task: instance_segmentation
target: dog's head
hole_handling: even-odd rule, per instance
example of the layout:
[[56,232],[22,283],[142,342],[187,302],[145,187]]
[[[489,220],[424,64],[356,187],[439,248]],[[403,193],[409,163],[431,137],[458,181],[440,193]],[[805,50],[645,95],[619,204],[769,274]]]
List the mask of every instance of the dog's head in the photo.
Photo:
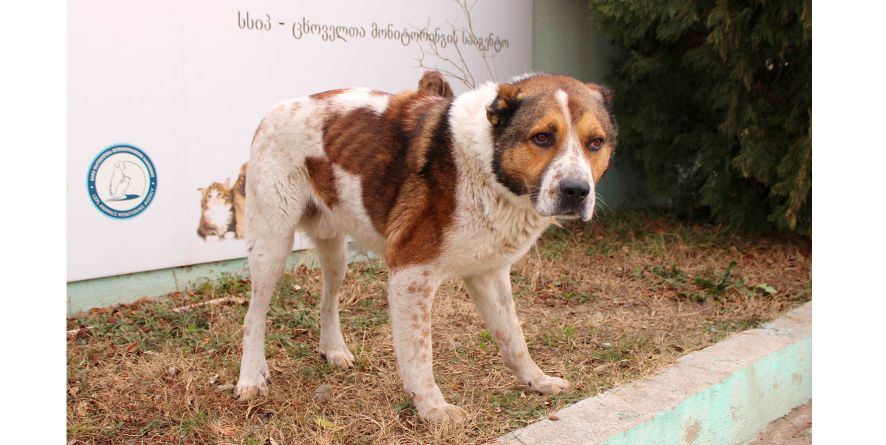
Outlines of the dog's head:
[[611,93],[600,85],[584,83],[569,77],[537,74],[498,85],[497,96],[487,108],[487,117],[492,125],[494,145],[493,170],[498,181],[518,196],[527,196],[537,213],[546,216],[563,215],[577,216],[586,221],[592,218],[595,204],[595,185],[608,167],[616,144],[617,126],[609,111]]

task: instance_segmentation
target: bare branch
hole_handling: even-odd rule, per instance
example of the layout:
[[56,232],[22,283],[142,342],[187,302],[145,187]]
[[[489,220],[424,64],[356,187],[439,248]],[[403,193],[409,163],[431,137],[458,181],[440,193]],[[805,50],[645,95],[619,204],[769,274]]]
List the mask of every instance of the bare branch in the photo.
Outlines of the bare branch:
[[[457,57],[454,59],[445,55],[441,49],[436,39],[431,39],[426,47],[421,40],[416,40],[420,53],[416,60],[418,68],[430,69],[439,71],[445,75],[459,81],[470,89],[476,88],[476,80],[466,60],[465,55],[459,43],[458,30],[467,33],[473,41],[476,49],[480,54],[490,80],[497,81],[497,67],[494,54],[490,52],[490,45],[484,46],[483,41],[476,35],[471,14],[473,8],[477,5],[477,0],[469,4],[467,0],[453,0],[458,6],[466,21],[466,28],[458,29],[455,22],[446,21],[455,39],[451,44]],[[435,64],[426,63],[426,57],[435,58],[449,68],[441,68]],[[425,30],[430,30],[430,20],[428,20]],[[421,30],[420,28],[410,25],[414,30]]]
[[[469,69],[462,58],[462,65],[456,62],[442,54],[436,41],[432,40],[429,44],[430,49],[426,49],[421,41],[417,41],[420,51],[420,56],[416,59],[419,65],[417,67],[421,68],[437,70],[461,82],[471,89],[475,88],[475,83],[470,73]],[[450,65],[461,74],[457,74],[450,70],[441,68],[437,66],[425,65],[424,60],[427,55],[433,56],[441,61]],[[430,29],[430,24],[429,22],[425,29]],[[410,24],[416,31],[420,29]],[[455,27],[450,24],[453,31],[456,31]],[[457,45],[457,40],[454,44]]]
[[494,67],[494,55],[490,57],[488,54],[489,50],[489,46],[487,46],[485,50],[480,48],[480,40],[474,30],[471,13],[471,11],[476,4],[476,0],[469,7],[467,4],[467,0],[454,0],[458,4],[467,20],[468,29],[467,29],[470,35],[478,44],[477,49],[480,54],[488,73],[493,81],[497,81],[497,74],[494,68],[490,66],[489,59],[492,58]]

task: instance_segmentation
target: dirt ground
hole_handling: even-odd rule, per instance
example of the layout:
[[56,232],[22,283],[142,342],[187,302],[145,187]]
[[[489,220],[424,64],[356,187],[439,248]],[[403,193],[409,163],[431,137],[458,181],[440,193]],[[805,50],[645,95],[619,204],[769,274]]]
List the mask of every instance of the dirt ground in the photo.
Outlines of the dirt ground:
[[758,438],[752,445],[810,445],[812,442],[812,403],[811,401],[806,404],[796,408],[786,415],[772,422],[764,432],[761,432]]
[[[392,348],[385,296],[386,271],[378,260],[352,265],[341,293],[343,332],[357,362],[354,370],[334,370],[315,352],[318,336],[317,302],[320,294],[320,271],[301,266],[287,273],[269,314],[267,351],[272,381],[270,397],[251,404],[238,404],[231,395],[237,377],[242,319],[250,283],[237,276],[225,275],[157,301],[92,311],[68,319],[68,438],[72,444],[102,443],[273,444],[295,443],[340,444],[480,444],[539,419],[568,404],[654,372],[674,362],[679,356],[709,345],[737,331],[753,327],[811,299],[811,243],[804,239],[740,235],[719,226],[687,224],[656,212],[624,212],[606,215],[589,224],[571,223],[549,229],[528,256],[515,265],[512,275],[516,303],[531,352],[544,371],[571,380],[574,390],[553,397],[530,393],[506,371],[491,337],[476,314],[460,282],[454,280],[443,285],[433,305],[434,374],[446,398],[471,412],[470,420],[456,425],[429,425],[419,419],[400,385]],[[224,297],[232,304],[191,305]]]

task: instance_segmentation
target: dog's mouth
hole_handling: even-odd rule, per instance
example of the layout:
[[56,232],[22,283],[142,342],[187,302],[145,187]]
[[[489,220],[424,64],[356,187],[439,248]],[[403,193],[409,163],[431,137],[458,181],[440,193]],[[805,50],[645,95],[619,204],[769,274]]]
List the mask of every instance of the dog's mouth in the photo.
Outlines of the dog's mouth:
[[562,220],[576,220],[589,221],[593,215],[593,210],[590,206],[583,204],[579,205],[562,206],[550,215]]
[[590,219],[590,216],[586,216],[583,211],[583,209],[568,209],[558,213],[554,215],[557,219],[564,220],[581,220],[586,221]]
[[542,216],[553,217],[564,220],[574,220],[578,219],[587,220],[591,217],[585,217],[583,207],[571,206],[569,207],[559,207],[552,210],[554,211],[542,209],[535,207],[536,212]]
[[553,215],[559,219],[572,220],[573,220],[581,218],[581,216],[580,212],[576,211],[569,211],[567,212],[559,213],[555,215]]

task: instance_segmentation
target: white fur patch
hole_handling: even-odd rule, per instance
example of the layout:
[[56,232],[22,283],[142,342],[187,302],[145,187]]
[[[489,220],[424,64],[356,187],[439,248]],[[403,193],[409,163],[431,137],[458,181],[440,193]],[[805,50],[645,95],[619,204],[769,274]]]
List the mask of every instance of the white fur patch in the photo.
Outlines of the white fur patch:
[[508,83],[514,84],[529,79],[529,78],[544,74],[545,73],[534,71],[529,71],[522,74],[515,76],[508,80]]
[[333,96],[328,99],[333,108],[340,111],[346,111],[358,108],[368,107],[378,114],[383,114],[388,105],[389,101],[389,96],[384,94],[373,93],[372,89],[360,87],[350,89],[340,94]]
[[[493,149],[493,143],[491,125],[486,116],[486,109],[496,97],[498,85],[491,82],[487,82],[476,89],[459,95],[455,100],[451,108],[449,116],[453,137],[453,149],[456,153],[456,162],[459,166],[459,172],[470,171],[470,175],[477,176],[477,180],[482,181],[482,187],[490,187],[501,196],[505,196],[515,205],[525,207],[531,205],[527,197],[517,197],[496,180],[488,180],[495,176],[492,169]],[[459,158],[465,161],[467,165],[459,162]]]
[[362,199],[362,185],[359,177],[346,171],[338,165],[333,164],[333,169],[336,189],[340,202],[331,212],[334,217],[331,222],[339,231],[349,234],[362,248],[380,253],[384,253],[384,237],[375,230]]
[[583,220],[587,221],[592,217],[595,201],[595,188],[591,166],[583,152],[585,148],[581,144],[580,139],[572,125],[572,117],[569,111],[568,102],[568,95],[564,90],[559,90],[554,94],[566,122],[566,139],[560,153],[551,163],[542,179],[540,190],[536,205],[539,212],[545,215],[553,215],[558,211],[560,196],[560,181],[566,179],[578,179],[587,181],[590,187],[590,191],[580,215]]
[[486,115],[486,108],[497,95],[497,84],[487,83],[474,90],[460,95],[453,104],[450,114],[450,124],[453,136],[453,155],[458,171],[458,181],[456,195],[457,204],[453,227],[446,239],[443,256],[438,262],[441,268],[450,273],[460,275],[473,273],[480,269],[510,264],[520,258],[552,220],[541,216],[533,208],[528,196],[516,196],[497,180],[492,170],[493,146],[491,127]]

